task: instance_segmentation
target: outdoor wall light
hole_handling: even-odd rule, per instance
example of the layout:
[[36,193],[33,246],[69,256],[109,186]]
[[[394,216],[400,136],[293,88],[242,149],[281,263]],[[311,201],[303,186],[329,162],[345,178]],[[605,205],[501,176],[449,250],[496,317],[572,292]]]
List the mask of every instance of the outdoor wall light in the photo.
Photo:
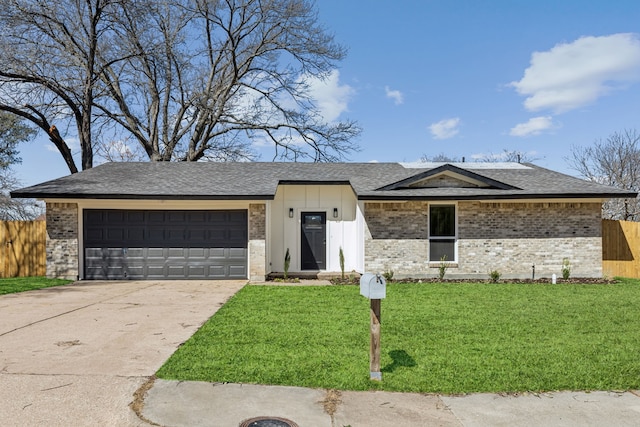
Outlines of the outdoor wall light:
[[294,216],[294,210],[293,208],[289,208],[289,214],[288,212],[289,218],[293,218]]
[[338,218],[338,208],[334,208],[333,211],[333,216],[334,218]]

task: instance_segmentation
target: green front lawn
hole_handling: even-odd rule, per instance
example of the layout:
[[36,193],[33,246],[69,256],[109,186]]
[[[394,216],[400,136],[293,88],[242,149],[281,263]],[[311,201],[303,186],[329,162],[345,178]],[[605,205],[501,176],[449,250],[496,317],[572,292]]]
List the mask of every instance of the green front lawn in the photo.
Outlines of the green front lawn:
[[71,280],[57,279],[49,279],[45,277],[22,277],[18,278],[0,278],[0,295],[27,291],[63,285],[71,283],[73,282]]
[[272,384],[355,390],[380,389],[398,391],[451,393],[562,390],[619,390],[640,388],[640,281],[627,280],[613,285],[473,284],[390,284],[382,304],[382,383],[369,381],[369,301],[360,295],[357,286],[299,287],[247,286],[238,293],[168,360],[158,373],[160,378],[220,382]]

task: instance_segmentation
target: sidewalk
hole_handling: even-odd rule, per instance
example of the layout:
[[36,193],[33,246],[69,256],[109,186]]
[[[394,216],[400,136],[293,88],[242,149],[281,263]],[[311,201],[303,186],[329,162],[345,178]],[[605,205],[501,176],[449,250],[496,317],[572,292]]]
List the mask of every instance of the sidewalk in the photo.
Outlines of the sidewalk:
[[[291,421],[299,427],[350,427],[478,426],[640,426],[640,392],[564,392],[518,395],[477,394],[462,396],[446,396],[410,393],[333,391],[292,387],[155,380],[145,397],[141,414],[147,421],[163,426],[199,426],[238,427],[243,421],[257,417],[276,417]],[[264,421],[259,426],[286,427],[284,423],[268,423]]]

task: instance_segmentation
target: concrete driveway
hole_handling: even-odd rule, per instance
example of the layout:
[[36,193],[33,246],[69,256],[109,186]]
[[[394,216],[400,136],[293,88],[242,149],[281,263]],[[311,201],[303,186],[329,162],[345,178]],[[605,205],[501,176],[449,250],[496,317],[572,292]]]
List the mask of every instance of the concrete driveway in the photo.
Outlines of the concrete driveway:
[[164,361],[234,294],[243,287],[246,281],[190,281],[144,282],[129,281],[125,282],[81,282],[71,285],[0,296],[0,425],[23,426],[79,425],[126,426],[147,425],[138,419],[128,405],[133,399],[133,393],[162,365]]

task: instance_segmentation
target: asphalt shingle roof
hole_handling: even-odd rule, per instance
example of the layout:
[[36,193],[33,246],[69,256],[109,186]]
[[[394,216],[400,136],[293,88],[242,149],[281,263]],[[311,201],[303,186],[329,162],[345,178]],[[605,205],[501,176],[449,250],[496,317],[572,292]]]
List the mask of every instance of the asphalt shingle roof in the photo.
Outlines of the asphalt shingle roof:
[[461,168],[488,179],[506,184],[512,188],[410,188],[404,187],[382,190],[383,188],[429,171],[444,164],[423,164],[403,165],[399,163],[269,163],[263,162],[241,163],[187,162],[146,162],[142,163],[107,163],[82,172],[14,191],[12,197],[51,199],[61,198],[136,199],[262,200],[274,199],[278,184],[350,184],[358,198],[362,200],[402,200],[409,199],[432,200],[516,199],[533,198],[593,198],[636,197],[635,193],[586,181],[529,164],[488,164],[457,163],[453,169]]

